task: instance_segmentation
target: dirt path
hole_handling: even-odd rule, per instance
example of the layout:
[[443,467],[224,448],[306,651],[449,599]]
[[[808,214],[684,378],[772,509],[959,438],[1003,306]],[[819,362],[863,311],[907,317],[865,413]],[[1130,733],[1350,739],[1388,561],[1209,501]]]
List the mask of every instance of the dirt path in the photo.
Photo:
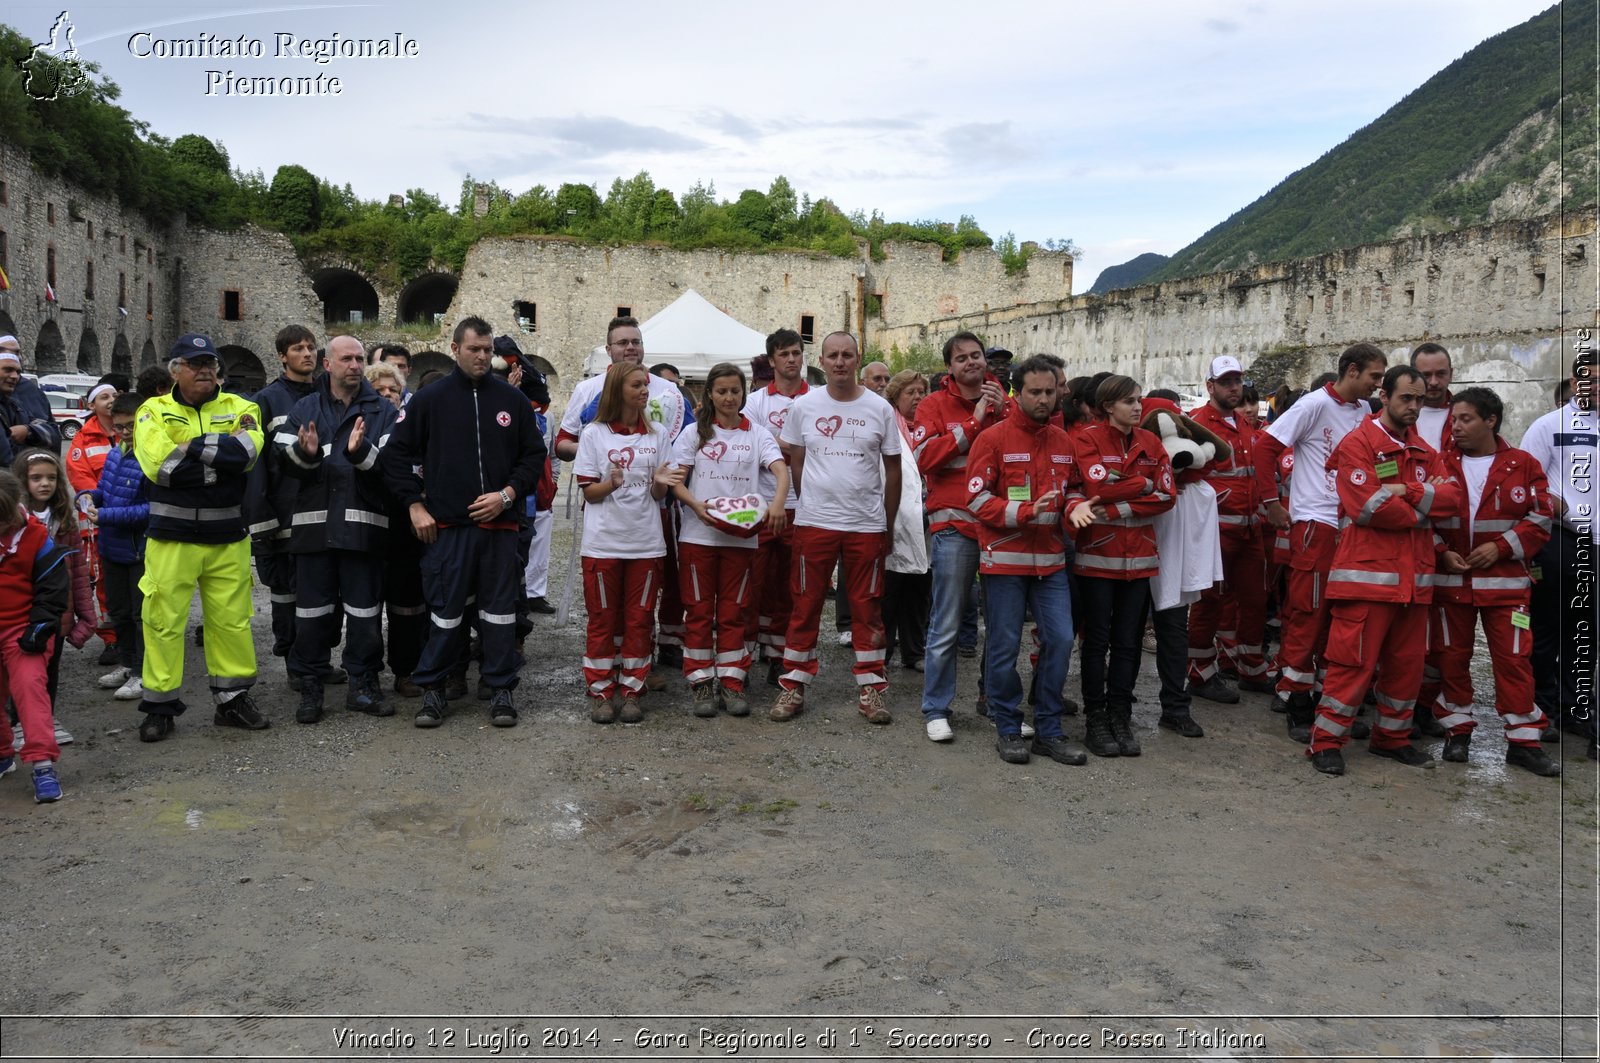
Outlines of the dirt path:
[[435,733],[412,728],[408,709],[385,721],[343,712],[340,687],[321,726],[297,726],[279,662],[265,658],[259,696],[275,727],[260,735],[211,727],[198,650],[190,650],[189,712],[171,742],[139,744],[136,713],[94,689],[90,655],[67,653],[61,718],[79,737],[63,758],[64,802],[36,807],[20,775],[0,783],[10,976],[0,982],[0,1013],[14,1015],[239,1015],[245,1019],[4,1020],[0,1055],[489,1055],[498,1029],[504,1055],[723,1057],[716,1036],[806,1037],[737,1054],[920,1058],[1521,1054],[1595,1058],[1596,770],[1575,738],[1565,742],[1566,779],[1556,783],[1505,770],[1498,726],[1486,718],[1469,764],[1413,770],[1352,750],[1350,774],[1335,781],[1312,772],[1260,695],[1231,708],[1197,705],[1207,738],[1187,741],[1156,729],[1153,663],[1146,661],[1136,716],[1146,754],[1076,767],[1001,764],[988,725],[970,711],[977,669],[963,661],[955,744],[936,747],[921,735],[917,675],[894,671],[889,728],[858,719],[844,650],[828,645],[810,709],[790,725],[755,716],[696,720],[682,691],[652,696],[642,727],[594,727],[581,706],[581,628],[540,621],[519,697],[524,724],[498,732],[471,698]]

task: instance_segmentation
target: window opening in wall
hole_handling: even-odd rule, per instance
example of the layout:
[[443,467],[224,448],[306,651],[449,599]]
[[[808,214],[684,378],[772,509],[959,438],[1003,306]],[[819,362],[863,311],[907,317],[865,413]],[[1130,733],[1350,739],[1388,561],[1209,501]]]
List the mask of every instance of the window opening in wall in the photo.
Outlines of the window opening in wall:
[[633,312],[631,307],[627,306],[618,306],[616,309],[616,317],[625,317],[632,316]]
[[5,206],[9,205],[8,190],[8,182],[4,181],[0,181],[0,206]]
[[47,247],[46,273],[47,283],[53,288],[56,283],[56,251],[53,245]]
[[0,230],[0,270],[9,269],[8,252],[8,237],[4,230]]
[[146,247],[146,253],[147,265],[153,265],[153,249]]
[[95,282],[94,265],[92,261],[86,262],[85,279],[85,288],[84,295],[85,299],[93,299],[95,296]]
[[241,294],[239,290],[224,290],[223,295],[222,318],[228,321],[242,321]]
[[1409,307],[1415,305],[1415,287],[1408,284],[1404,290],[1405,300],[1405,305]]
[[118,278],[118,300],[117,304],[119,308],[126,308],[127,302],[127,291],[126,276],[125,272],[119,271]]
[[119,253],[125,254],[127,250],[126,234],[119,234]]
[[538,329],[536,303],[529,301],[516,301],[512,303],[518,325],[521,331],[528,333],[536,333]]
[[153,320],[153,284],[147,281],[146,288],[146,312],[147,320]]
[[86,239],[92,242],[95,238],[94,233],[94,226],[92,220],[86,221]]
[[812,315],[801,315],[799,330],[803,342],[809,344],[815,342],[814,338],[815,332],[815,317]]
[[1542,295],[1545,289],[1546,283],[1546,276],[1544,272],[1535,272],[1533,275],[1533,294],[1536,296]]
[[55,207],[53,202],[47,202],[47,223],[51,225],[55,225]]

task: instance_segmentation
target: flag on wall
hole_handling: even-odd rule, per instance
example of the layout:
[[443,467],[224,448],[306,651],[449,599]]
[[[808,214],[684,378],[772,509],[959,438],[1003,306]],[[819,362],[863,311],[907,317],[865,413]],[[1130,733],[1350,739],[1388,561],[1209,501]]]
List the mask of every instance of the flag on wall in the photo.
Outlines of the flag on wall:
[[6,291],[10,289],[10,282],[4,269],[0,267],[0,291]]
[[45,285],[45,298],[47,302],[58,302],[56,294],[52,286],[47,282]]

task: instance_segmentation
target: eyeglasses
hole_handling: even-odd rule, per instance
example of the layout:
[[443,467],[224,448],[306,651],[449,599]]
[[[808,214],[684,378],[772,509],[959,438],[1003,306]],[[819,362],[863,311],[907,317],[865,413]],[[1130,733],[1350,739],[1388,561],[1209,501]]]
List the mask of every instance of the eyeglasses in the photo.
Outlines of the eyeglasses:
[[190,370],[215,370],[218,366],[218,360],[213,357],[198,357],[185,360],[182,364]]
[[112,429],[119,434],[127,434],[133,431],[135,426],[134,422],[122,423],[113,422]]
[[618,340],[610,342],[610,346],[623,347],[642,347],[643,343],[642,339],[627,339],[623,340]]

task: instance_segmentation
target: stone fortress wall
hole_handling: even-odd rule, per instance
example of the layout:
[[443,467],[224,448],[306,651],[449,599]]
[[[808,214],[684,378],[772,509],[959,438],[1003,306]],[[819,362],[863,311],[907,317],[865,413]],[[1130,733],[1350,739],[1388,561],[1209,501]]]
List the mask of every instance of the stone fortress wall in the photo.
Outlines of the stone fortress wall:
[[[188,227],[180,220],[164,227],[32,170],[24,155],[0,143],[0,259],[12,286],[0,295],[0,331],[19,335],[30,371],[134,372],[159,361],[178,334],[197,330],[213,336],[240,388],[251,389],[277,374],[272,337],[283,324],[303,322],[322,334],[351,330],[369,343],[394,339],[417,351],[448,351],[449,326],[473,313],[510,334],[553,375],[558,396],[580,379],[585,358],[621,307],[644,320],[691,288],[757,331],[798,328],[818,341],[832,330],[865,331],[867,345],[886,349],[932,344],[965,327],[1022,355],[1049,351],[1066,357],[1075,371],[1118,370],[1153,386],[1197,392],[1208,360],[1231,353],[1247,366],[1264,359],[1295,384],[1312,378],[1348,343],[1371,339],[1399,357],[1425,337],[1443,342],[1457,354],[1457,381],[1493,383],[1507,399],[1513,427],[1548,405],[1549,388],[1569,363],[1560,332],[1596,323],[1596,213],[1553,216],[1355,248],[1318,257],[1073,298],[1071,258],[1041,249],[1014,278],[991,250],[969,250],[950,263],[936,245],[889,243],[882,261],[794,252],[751,253],[592,246],[550,237],[483,240],[471,249],[460,275],[436,269],[393,290],[341,262],[302,263],[284,235],[255,228],[223,233]],[[52,257],[56,302],[43,295]]]
[[1514,441],[1531,421],[1550,407],[1553,384],[1569,374],[1576,329],[1596,327],[1599,285],[1596,212],[1591,209],[1358,247],[1319,256],[1032,305],[945,317],[921,325],[882,330],[876,339],[887,349],[935,342],[966,328],[1017,354],[1052,353],[1065,357],[1074,372],[1109,370],[1133,376],[1147,389],[1163,387],[1202,395],[1206,367],[1216,355],[1233,355],[1248,369],[1260,363],[1265,376],[1301,385],[1333,366],[1340,351],[1354,342],[1370,341],[1390,352],[1392,364],[1408,359],[1410,348],[1428,338],[1452,351],[1457,388],[1477,382],[1494,388],[1507,404],[1506,433]]

